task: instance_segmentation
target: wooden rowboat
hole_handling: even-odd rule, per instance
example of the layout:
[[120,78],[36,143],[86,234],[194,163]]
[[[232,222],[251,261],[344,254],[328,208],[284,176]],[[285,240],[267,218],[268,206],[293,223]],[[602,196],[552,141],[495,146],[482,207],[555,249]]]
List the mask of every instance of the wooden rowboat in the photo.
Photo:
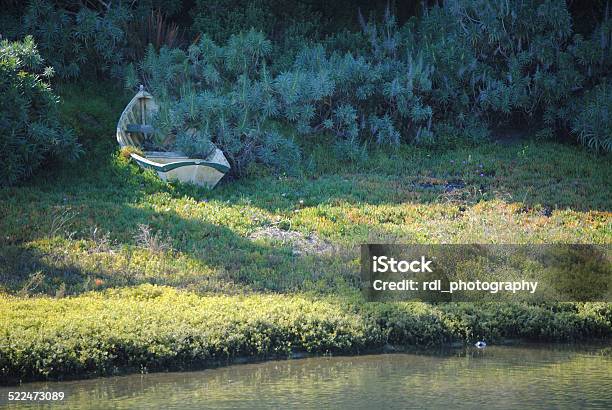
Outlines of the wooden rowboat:
[[[177,180],[181,182],[191,183],[209,188],[213,188],[230,169],[230,165],[221,150],[216,149],[206,158],[191,158],[179,152],[145,151],[144,156],[134,153],[129,154],[141,167],[156,171],[160,178],[164,180]],[[131,146],[139,148],[143,146],[146,136],[154,131],[151,125],[153,115],[158,111],[158,107],[153,96],[144,90],[142,86],[139,91],[128,104],[121,115],[117,125],[116,138],[121,147]]]

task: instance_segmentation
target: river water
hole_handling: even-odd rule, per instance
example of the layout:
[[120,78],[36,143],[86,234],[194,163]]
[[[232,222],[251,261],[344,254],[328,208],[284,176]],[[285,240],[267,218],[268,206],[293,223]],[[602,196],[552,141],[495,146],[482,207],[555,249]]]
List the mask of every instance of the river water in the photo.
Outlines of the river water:
[[[17,406],[7,402],[8,391],[63,391],[66,399],[51,407],[72,408],[128,409],[237,408],[341,408],[345,409],[412,408],[472,409],[476,408],[575,409],[589,408],[612,409],[612,346],[539,345],[491,346],[481,349],[472,348],[421,353],[402,353],[341,357],[321,357],[234,365],[201,371],[122,376],[79,381],[35,383],[0,388],[0,405]],[[40,404],[20,402],[19,408],[37,408]]]

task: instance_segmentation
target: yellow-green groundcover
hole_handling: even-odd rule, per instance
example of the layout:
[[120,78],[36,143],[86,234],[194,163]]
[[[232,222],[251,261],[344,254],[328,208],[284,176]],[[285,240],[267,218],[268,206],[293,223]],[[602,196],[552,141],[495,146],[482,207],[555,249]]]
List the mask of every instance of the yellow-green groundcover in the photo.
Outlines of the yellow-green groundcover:
[[423,347],[484,338],[491,341],[512,338],[547,340],[565,340],[608,337],[612,334],[612,303],[561,303],[552,305],[492,304],[473,304],[463,303],[432,305],[418,302],[386,304],[364,303],[357,297],[322,297],[303,295],[275,295],[203,296],[162,286],[142,285],[134,288],[86,293],[77,297],[54,298],[48,297],[20,298],[6,295],[0,297],[0,377],[3,384],[37,379],[78,377],[115,374],[126,371],[151,371],[165,369],[185,369],[220,363],[239,357],[286,357],[296,352],[327,354],[358,353],[381,348],[386,345]]

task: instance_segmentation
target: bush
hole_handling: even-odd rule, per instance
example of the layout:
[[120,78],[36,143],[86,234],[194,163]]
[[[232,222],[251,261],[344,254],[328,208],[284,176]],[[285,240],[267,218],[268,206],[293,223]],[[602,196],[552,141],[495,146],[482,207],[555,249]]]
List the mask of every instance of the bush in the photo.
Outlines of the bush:
[[573,108],[584,92],[609,72],[610,22],[606,20],[594,30],[592,39],[586,40],[573,33],[571,16],[565,1],[513,0],[507,2],[454,0],[444,3],[443,8],[435,7],[418,22],[415,41],[420,49],[424,50],[425,60],[434,66],[432,99],[430,103],[435,109],[434,118],[449,121],[470,134],[479,133],[477,123],[484,124],[485,128],[505,125],[526,124],[541,129],[540,134],[552,135],[568,129]]
[[272,41],[271,55],[274,69],[284,69],[290,66],[296,53],[307,42],[317,40],[321,33],[329,25],[325,25],[322,19],[321,13],[317,11],[316,5],[297,0],[220,0],[212,2],[207,0],[196,0],[195,5],[191,11],[194,23],[192,28],[194,32],[204,34],[218,43],[225,43],[233,36],[241,33],[245,33],[252,29],[262,33]]
[[124,7],[114,5],[108,9],[98,9],[75,5],[69,2],[65,4],[53,2],[46,0],[33,0],[29,4],[23,17],[22,32],[34,36],[43,56],[62,78],[72,78],[77,77],[84,73],[102,73],[119,69],[124,57],[122,47],[125,42],[125,27],[130,18],[129,10]]
[[253,29],[264,33],[276,41],[282,39],[291,26],[297,23],[306,26],[314,27],[319,17],[312,8],[300,1],[270,0],[224,0],[212,2],[205,0],[195,0],[195,6],[191,11],[194,22],[194,31],[206,34],[217,42],[226,42],[233,35]]
[[431,87],[431,69],[417,54],[396,52],[394,45],[379,51],[376,44],[385,42],[384,33],[396,30],[395,23],[389,16],[385,30],[372,28],[371,48],[357,58],[351,54],[328,53],[322,45],[307,47],[300,51],[290,69],[273,77],[268,68],[272,46],[262,33],[251,30],[247,33],[230,37],[226,46],[219,46],[205,35],[186,52],[176,49],[162,48],[158,54],[152,47],[140,68],[141,76],[148,87],[160,100],[162,106],[156,122],[159,132],[157,144],[168,135],[176,135],[175,141],[182,144],[185,139],[179,135],[184,130],[197,129],[202,139],[211,141],[223,150],[236,173],[240,175],[250,162],[258,161],[288,172],[299,159],[299,151],[293,143],[274,130],[274,123],[282,122],[294,125],[298,132],[305,135],[320,132],[335,133],[342,150],[358,153],[361,139],[371,137],[378,145],[398,145],[402,140],[421,142],[430,138],[432,109],[423,102]]
[[48,158],[75,159],[79,156],[81,149],[72,131],[62,127],[59,120],[58,99],[53,93],[48,83],[43,80],[51,76],[52,70],[48,68],[43,71],[43,61],[37,50],[32,37],[28,37],[22,42],[9,42],[5,40],[0,43],[0,116],[0,152],[4,153],[0,168],[0,185],[12,184],[32,174]]
[[[43,57],[55,70],[61,78],[74,78],[86,75],[98,74],[119,77],[123,75],[123,67],[131,56],[141,56],[147,45],[141,42],[151,40],[146,26],[154,24],[154,28],[167,28],[161,13],[168,15],[175,14],[181,10],[181,0],[164,1],[158,0],[151,0],[135,2],[125,2],[114,0],[103,2],[68,0],[55,1],[45,0],[30,0],[22,12],[21,23],[17,36],[32,35],[36,42]],[[146,21],[152,14],[152,9],[159,10],[157,22]],[[175,27],[170,34],[177,35]]]
[[290,295],[204,296],[153,285],[143,285],[129,289],[113,290],[59,299],[40,297],[26,299],[0,295],[0,333],[7,342],[0,344],[0,381],[13,382],[86,375],[109,375],[122,370],[145,371],[192,368],[212,363],[226,363],[230,359],[242,356],[267,357],[286,357],[292,352],[329,353],[356,353],[383,347],[387,342],[399,346],[427,347],[457,341],[471,342],[484,339],[493,342],[509,338],[524,338],[530,340],[572,340],[584,338],[608,337],[612,331],[610,304],[599,303],[534,306],[515,303],[468,303],[433,305],[422,303],[364,303],[353,299]]
[[[160,100],[160,112],[155,120],[156,138],[151,143],[159,145],[168,135],[173,136],[169,148],[189,151],[193,153],[200,152],[211,143],[219,147],[227,157],[236,176],[244,174],[249,164],[254,161],[264,163],[283,171],[292,172],[299,161],[299,150],[293,141],[275,132],[271,122],[278,112],[277,101],[273,98],[272,81],[267,68],[266,58],[271,50],[271,43],[260,33],[252,30],[247,33],[230,37],[227,46],[219,46],[206,36],[186,51],[164,47],[158,53],[151,47],[141,67],[141,75],[151,92]],[[190,137],[184,136],[185,132],[191,133]]]
[[275,80],[275,89],[280,105],[280,112],[285,120],[295,123],[299,133],[329,132],[334,134],[342,141],[358,142],[360,138],[371,137],[378,145],[397,145],[402,141],[418,141],[430,133],[432,109],[423,102],[423,98],[430,90],[430,68],[412,54],[405,54],[401,57],[378,56],[372,51],[356,58],[350,52],[343,55],[336,53],[329,55],[320,44],[316,47],[303,49],[298,55],[291,71],[280,74]]
[[577,137],[579,142],[597,151],[612,152],[612,85],[606,83],[598,86],[586,95],[575,117],[572,122],[572,131]]
[[[168,49],[149,55],[142,68],[143,75],[156,94],[174,102],[165,105],[158,124],[165,135],[193,128],[199,130],[205,146],[211,141],[223,149],[238,175],[254,160],[283,168],[297,156],[297,148],[274,131],[273,123],[290,124],[299,134],[328,133],[336,136],[336,149],[353,158],[362,157],[363,147],[369,143],[385,146],[396,146],[403,142],[434,146],[479,141],[487,137],[491,128],[525,124],[540,130],[537,134],[551,136],[569,129],[577,101],[609,71],[608,54],[612,37],[609,20],[603,21],[589,40],[573,34],[571,16],[564,1],[512,0],[503,4],[487,0],[471,1],[455,0],[434,7],[418,19],[414,18],[400,28],[388,6],[382,23],[367,21],[360,15],[361,33],[340,32],[321,43],[303,46],[298,52],[290,51],[293,62],[276,64],[276,58],[287,59],[274,53],[275,43],[253,29],[246,33],[230,36],[225,46],[219,46],[206,35],[187,52]],[[270,146],[284,147],[283,152],[291,154],[291,161],[284,161]],[[185,149],[196,146],[198,141],[181,137],[177,141],[186,143]]]

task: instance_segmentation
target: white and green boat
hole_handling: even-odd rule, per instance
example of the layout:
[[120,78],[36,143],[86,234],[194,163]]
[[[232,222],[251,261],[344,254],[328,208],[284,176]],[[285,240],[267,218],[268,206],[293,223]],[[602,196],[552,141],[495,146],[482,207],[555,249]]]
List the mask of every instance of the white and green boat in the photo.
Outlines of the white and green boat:
[[[211,188],[213,188],[230,169],[230,165],[221,150],[215,149],[207,158],[191,158],[180,152],[150,151],[144,151],[144,156],[136,153],[130,153],[131,157],[142,167],[156,171],[160,178],[164,180],[177,180]],[[153,115],[157,112],[158,106],[153,96],[147,92],[141,86],[139,91],[128,104],[121,115],[117,125],[116,139],[122,148],[130,146],[138,148],[142,147],[147,134],[154,133],[151,124]]]

